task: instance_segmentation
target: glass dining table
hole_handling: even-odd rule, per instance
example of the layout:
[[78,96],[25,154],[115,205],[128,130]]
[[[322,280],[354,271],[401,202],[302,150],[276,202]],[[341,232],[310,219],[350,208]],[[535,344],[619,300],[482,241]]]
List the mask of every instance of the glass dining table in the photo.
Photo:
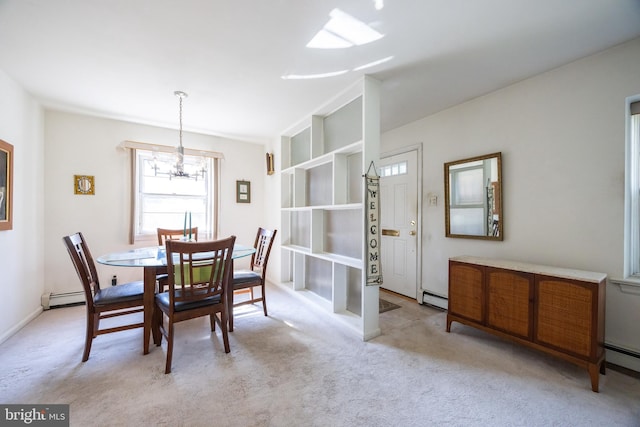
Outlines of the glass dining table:
[[[143,267],[144,297],[143,295],[144,315],[143,354],[148,354],[152,326],[152,319],[155,301],[156,285],[156,275],[167,273],[167,265],[166,250],[164,246],[154,246],[150,247],[142,247],[120,252],[116,252],[103,255],[96,258],[97,262],[104,265],[123,267]],[[235,243],[232,255],[232,266],[233,260],[249,256],[255,253],[255,248]],[[226,292],[227,296],[227,303],[229,308],[233,303],[233,292]],[[229,309],[226,313],[230,313]]]

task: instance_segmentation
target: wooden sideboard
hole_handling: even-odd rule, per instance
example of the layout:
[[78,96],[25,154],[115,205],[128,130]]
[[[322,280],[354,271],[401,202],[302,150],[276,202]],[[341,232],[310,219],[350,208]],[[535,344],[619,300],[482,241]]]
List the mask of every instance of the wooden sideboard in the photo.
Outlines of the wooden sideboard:
[[464,256],[449,259],[449,286],[447,324],[446,330],[450,333],[452,321],[465,324],[550,354],[575,364],[588,370],[593,391],[598,392],[599,373],[605,374],[604,328],[605,314],[605,294],[606,274],[493,259]]

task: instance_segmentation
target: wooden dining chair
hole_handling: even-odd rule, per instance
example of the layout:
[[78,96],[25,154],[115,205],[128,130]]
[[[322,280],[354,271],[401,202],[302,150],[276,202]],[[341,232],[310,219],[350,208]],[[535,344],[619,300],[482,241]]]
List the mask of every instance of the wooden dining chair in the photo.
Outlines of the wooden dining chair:
[[135,323],[129,323],[114,327],[100,329],[100,320],[113,317],[127,315],[143,311],[143,282],[139,281],[101,288],[95,264],[83,235],[79,232],[62,238],[83,286],[86,301],[87,315],[85,346],[82,361],[84,362],[88,360],[93,339],[99,335],[142,327],[144,326],[143,322]]
[[[182,240],[186,236],[190,235],[193,240],[198,241],[198,227],[191,227],[191,229],[173,229],[157,228],[158,246],[164,246],[167,240]],[[168,283],[167,274],[160,274],[155,277],[158,283],[158,291],[163,293]]]
[[[211,330],[215,332],[215,323],[219,322],[222,332],[225,353],[230,353],[227,324],[228,320],[226,293],[231,275],[231,262],[235,236],[220,240],[203,242],[183,242],[175,240],[167,240],[165,244],[167,256],[168,290],[155,296],[155,306],[153,322],[154,336],[160,337],[156,345],[161,345],[163,335],[167,340],[167,351],[165,373],[170,373],[171,369],[174,337],[174,323],[209,315]],[[167,322],[165,326],[165,315]]]
[[[229,316],[229,329],[233,332],[233,308],[242,305],[262,302],[264,315],[268,316],[267,309],[265,289],[267,266],[271,250],[277,231],[262,228],[258,228],[254,244],[255,252],[252,256],[249,270],[236,270],[233,274],[232,286],[234,294],[233,299],[233,304],[231,304]],[[236,301],[236,293],[247,289],[251,292],[249,299],[241,299]],[[260,295],[256,296],[253,289],[260,287]]]
[[157,228],[158,245],[163,246],[165,245],[166,240],[180,240],[187,236],[191,235],[193,240],[198,241],[198,227],[191,227],[191,229],[171,229]]

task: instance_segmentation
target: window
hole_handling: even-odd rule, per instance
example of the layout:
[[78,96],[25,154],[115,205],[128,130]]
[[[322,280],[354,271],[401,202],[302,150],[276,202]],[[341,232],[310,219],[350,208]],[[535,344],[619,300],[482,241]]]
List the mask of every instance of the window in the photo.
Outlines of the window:
[[484,203],[485,190],[484,183],[484,172],[482,164],[471,168],[457,169],[451,166],[450,171],[451,176],[450,181],[451,189],[450,199],[452,207],[482,207]]
[[381,167],[379,175],[382,177],[391,176],[402,175],[408,173],[407,166],[407,161],[401,161],[403,162],[396,163],[389,165]]
[[625,276],[640,280],[640,95],[629,99],[626,120],[627,127],[626,132],[626,141],[625,202],[625,257],[624,268]]
[[463,163],[458,165],[454,165],[449,168],[450,180],[449,196],[450,204],[449,210],[450,216],[450,228],[460,231],[460,234],[479,235],[488,235],[485,231],[486,206],[485,171],[484,161],[480,161]]
[[175,177],[168,174],[172,155],[141,149],[134,149],[134,184],[135,200],[133,216],[133,228],[134,240],[156,240],[157,228],[181,229],[189,226],[185,222],[188,211],[192,227],[198,227],[199,238],[217,238],[217,211],[217,176],[218,160],[210,157],[184,155],[185,171],[189,173],[190,177]]

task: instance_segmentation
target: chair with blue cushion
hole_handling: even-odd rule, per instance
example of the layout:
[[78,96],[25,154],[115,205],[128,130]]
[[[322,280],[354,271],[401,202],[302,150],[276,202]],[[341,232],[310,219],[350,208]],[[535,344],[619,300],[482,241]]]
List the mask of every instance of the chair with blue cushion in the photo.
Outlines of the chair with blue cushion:
[[208,315],[210,319],[211,330],[215,332],[215,324],[219,322],[222,332],[225,352],[230,353],[227,325],[228,322],[226,292],[231,276],[232,255],[235,235],[222,240],[202,242],[184,242],[176,240],[165,241],[167,260],[168,290],[155,295],[155,307],[153,320],[154,336],[161,337],[156,344],[161,345],[163,335],[167,340],[167,351],[165,373],[170,373],[171,369],[174,337],[174,323]]
[[[232,284],[234,293],[234,301],[230,308],[229,319],[229,329],[233,332],[233,307],[248,304],[253,304],[257,302],[262,302],[264,315],[268,315],[267,310],[265,290],[265,286],[267,266],[271,250],[277,231],[259,228],[256,237],[254,244],[255,252],[252,256],[249,270],[238,270],[234,271]],[[236,292],[249,289],[250,293],[249,299],[238,299],[236,302]],[[257,286],[261,288],[259,297],[255,295],[254,290]]]
[[82,361],[84,362],[88,360],[93,339],[99,335],[142,327],[144,326],[143,322],[125,324],[109,328],[99,329],[101,319],[132,314],[143,311],[143,295],[144,289],[142,281],[133,282],[105,288],[101,288],[94,261],[82,233],[76,233],[62,238],[83,286],[86,301],[87,315],[85,346]]

